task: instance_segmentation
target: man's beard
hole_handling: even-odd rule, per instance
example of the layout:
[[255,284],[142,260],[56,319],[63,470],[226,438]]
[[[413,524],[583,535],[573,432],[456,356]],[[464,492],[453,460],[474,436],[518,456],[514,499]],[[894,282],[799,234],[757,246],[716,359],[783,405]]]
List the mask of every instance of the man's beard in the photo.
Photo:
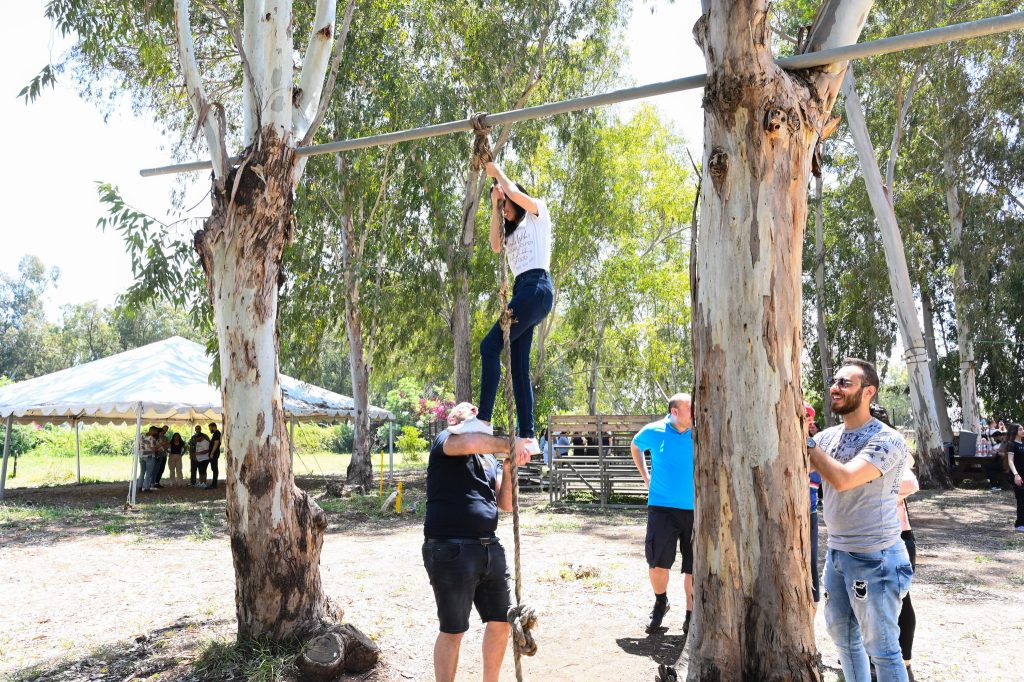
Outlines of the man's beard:
[[833,400],[831,408],[834,414],[842,416],[856,411],[862,405],[864,388],[863,385],[856,394],[848,395],[843,397],[842,405],[837,406]]

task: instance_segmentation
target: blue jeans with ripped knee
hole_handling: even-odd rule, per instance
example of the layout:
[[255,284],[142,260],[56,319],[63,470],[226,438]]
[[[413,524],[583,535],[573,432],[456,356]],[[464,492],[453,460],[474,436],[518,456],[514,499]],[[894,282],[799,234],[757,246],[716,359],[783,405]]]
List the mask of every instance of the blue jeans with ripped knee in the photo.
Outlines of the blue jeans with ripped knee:
[[910,589],[913,571],[904,541],[900,538],[892,546],[875,552],[850,552],[828,548],[823,579],[826,624],[830,635],[837,647],[845,679],[849,682],[870,682],[869,658],[875,667],[878,682],[906,682],[908,678],[900,649],[898,620],[903,598]]

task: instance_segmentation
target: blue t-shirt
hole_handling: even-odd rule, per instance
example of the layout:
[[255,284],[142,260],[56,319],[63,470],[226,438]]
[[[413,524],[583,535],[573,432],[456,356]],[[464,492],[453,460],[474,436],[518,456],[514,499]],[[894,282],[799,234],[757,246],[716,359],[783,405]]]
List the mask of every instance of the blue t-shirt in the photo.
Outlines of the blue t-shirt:
[[444,453],[443,447],[450,434],[445,429],[435,438],[430,451],[427,470],[427,500],[424,533],[427,538],[483,538],[493,536],[496,530],[498,512],[496,502],[497,477],[501,466],[493,455],[477,455],[451,456]]
[[651,423],[640,430],[632,440],[640,451],[651,451],[651,466],[648,505],[690,510],[694,509],[694,470],[692,429],[680,433],[671,424],[671,417]]
[[821,485],[821,479],[820,474],[816,471],[812,471],[809,476],[810,480],[809,484],[810,490],[810,507],[812,512],[817,509],[818,491]]

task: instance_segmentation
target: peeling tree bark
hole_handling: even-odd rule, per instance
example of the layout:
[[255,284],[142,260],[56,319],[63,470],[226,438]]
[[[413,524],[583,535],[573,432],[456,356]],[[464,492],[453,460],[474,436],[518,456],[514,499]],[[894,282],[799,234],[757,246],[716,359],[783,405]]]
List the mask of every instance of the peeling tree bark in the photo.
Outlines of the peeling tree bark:
[[891,199],[884,188],[851,71],[847,73],[843,88],[845,98],[848,124],[860,161],[868,194],[883,241],[892,292],[907,365],[910,394],[917,444],[918,477],[923,485],[952,487],[948,464],[939,436],[939,430],[926,346],[913,299],[913,291],[902,242]]
[[[845,64],[794,74],[785,73],[772,61],[767,1],[708,2],[693,32],[705,53],[708,81],[705,88],[704,167],[696,272],[697,290],[694,314],[696,486],[695,608],[688,676],[690,680],[819,680],[811,615],[807,486],[808,464],[801,430],[805,413],[800,383],[802,342],[802,247],[812,150],[837,96]],[[857,41],[871,2],[827,2],[819,13],[809,44],[816,49]]]
[[943,170],[946,182],[945,192],[951,230],[951,240],[950,251],[954,265],[953,280],[953,297],[957,320],[957,342],[960,358],[959,368],[961,393],[962,429],[977,433],[981,420],[977,394],[975,356],[966,299],[968,295],[962,242],[963,218],[964,213],[959,201],[959,193],[956,180],[955,164],[952,153],[947,143],[944,149],[943,158]]

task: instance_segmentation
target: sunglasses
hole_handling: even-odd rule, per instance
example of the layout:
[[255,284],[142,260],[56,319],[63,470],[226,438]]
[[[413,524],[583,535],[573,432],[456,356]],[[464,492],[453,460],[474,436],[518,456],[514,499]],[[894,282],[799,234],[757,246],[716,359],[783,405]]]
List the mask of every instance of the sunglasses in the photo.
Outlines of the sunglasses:
[[845,389],[858,386],[864,386],[867,384],[854,382],[845,378],[834,378],[829,381],[828,387],[837,386],[842,389]]

